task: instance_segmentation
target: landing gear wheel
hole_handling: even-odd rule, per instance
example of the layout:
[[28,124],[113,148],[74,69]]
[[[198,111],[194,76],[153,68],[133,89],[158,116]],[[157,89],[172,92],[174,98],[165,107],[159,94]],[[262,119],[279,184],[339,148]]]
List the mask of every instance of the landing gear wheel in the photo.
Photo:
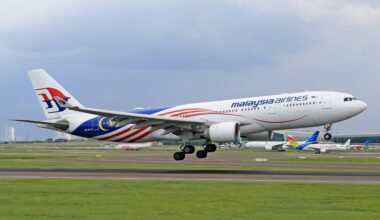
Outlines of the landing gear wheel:
[[321,154],[320,150],[315,150],[315,154]]
[[184,160],[185,158],[185,153],[183,152],[176,152],[175,154],[174,152],[173,158],[177,161]]
[[183,153],[187,154],[191,154],[195,152],[195,147],[192,145],[185,145],[182,149]]
[[197,158],[199,158],[200,159],[208,157],[207,156],[207,151],[203,150],[199,150],[199,152],[198,150],[196,154]]
[[210,152],[215,152],[217,148],[215,144],[207,144],[205,147],[205,151]]
[[332,139],[332,135],[330,133],[326,133],[325,135],[324,133],[324,139],[328,141]]

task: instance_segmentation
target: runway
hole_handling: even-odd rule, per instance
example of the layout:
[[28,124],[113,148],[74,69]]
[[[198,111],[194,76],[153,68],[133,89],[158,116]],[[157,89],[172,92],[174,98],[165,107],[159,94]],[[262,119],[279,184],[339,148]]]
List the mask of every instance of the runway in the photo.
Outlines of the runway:
[[182,181],[217,181],[240,182],[262,182],[297,183],[332,183],[355,184],[380,184],[380,172],[342,172],[308,171],[277,171],[255,170],[248,170],[194,169],[103,169],[81,168],[0,168],[0,178],[5,179],[30,178],[33,179],[107,179],[130,180],[159,180]]

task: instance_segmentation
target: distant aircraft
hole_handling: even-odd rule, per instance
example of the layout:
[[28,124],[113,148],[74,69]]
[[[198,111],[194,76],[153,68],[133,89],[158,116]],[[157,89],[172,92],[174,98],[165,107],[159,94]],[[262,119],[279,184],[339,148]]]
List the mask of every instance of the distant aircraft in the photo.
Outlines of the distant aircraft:
[[359,150],[372,150],[376,149],[376,147],[372,147],[370,144],[370,140],[368,139],[367,139],[364,144],[350,146],[354,149]]
[[[368,107],[365,103],[348,94],[336,92],[306,92],[259,97],[246,98],[211,102],[206,102],[169,107],[143,109],[125,112],[88,108],[84,106],[42,69],[27,71],[47,120],[43,121],[29,120],[14,120],[36,124],[40,127],[65,132],[73,135],[100,140],[126,143],[159,141],[164,140],[177,140],[187,143],[191,140],[205,140],[205,145],[195,154],[199,158],[206,158],[208,153],[216,151],[218,143],[237,141],[241,136],[263,132],[285,129],[311,127],[326,125],[345,120],[357,115],[364,111]],[[186,154],[191,154],[195,152],[195,148],[192,144],[184,144],[179,152],[173,153],[174,160],[183,160]],[[91,85],[82,85],[94,92],[95,97],[99,90],[91,90]],[[325,139],[331,139],[331,133],[325,133]],[[135,91],[137,98],[139,93]]]
[[306,141],[302,143],[298,143],[296,139],[293,136],[289,135],[288,136],[288,146],[299,150],[303,150],[309,146],[309,145],[318,143],[318,137],[320,132],[319,131],[315,131],[312,136],[309,137]]
[[145,143],[126,143],[120,144],[116,146],[115,145],[115,149],[122,150],[126,150],[139,151],[140,149],[149,148],[157,146],[161,146],[163,144],[156,142],[147,142]]
[[307,142],[304,144],[298,144],[298,143],[293,137],[289,136],[288,139],[291,145],[292,146],[299,150],[312,150],[316,153],[315,154],[325,153],[329,153],[332,151],[336,151],[347,150],[350,148],[350,144],[351,140],[349,138],[345,144],[325,143],[320,143],[316,142],[312,143],[313,142]]
[[[293,146],[292,146],[289,140],[289,138],[295,140],[295,139],[292,135],[288,135],[288,140],[286,141],[255,141],[243,142],[242,145],[243,147],[250,148],[264,149],[270,151],[274,150],[272,151],[284,152],[290,147],[295,147]],[[302,142],[298,142],[299,145],[308,144],[308,142],[313,143],[317,143],[317,139],[319,134],[319,130],[313,133],[313,135],[306,141]]]
[[287,147],[287,142],[285,141],[250,141],[248,142],[243,142],[242,145],[244,147],[249,148],[264,149],[270,151],[276,151],[281,152],[286,151]]

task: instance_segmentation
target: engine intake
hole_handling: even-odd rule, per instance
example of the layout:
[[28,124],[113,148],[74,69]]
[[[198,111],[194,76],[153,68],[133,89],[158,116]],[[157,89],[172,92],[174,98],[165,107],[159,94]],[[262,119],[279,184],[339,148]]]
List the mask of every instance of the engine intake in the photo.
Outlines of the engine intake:
[[210,140],[214,142],[232,142],[238,140],[240,136],[240,127],[239,123],[235,122],[223,122],[225,123],[214,124],[210,126],[210,128],[205,131],[205,137]]

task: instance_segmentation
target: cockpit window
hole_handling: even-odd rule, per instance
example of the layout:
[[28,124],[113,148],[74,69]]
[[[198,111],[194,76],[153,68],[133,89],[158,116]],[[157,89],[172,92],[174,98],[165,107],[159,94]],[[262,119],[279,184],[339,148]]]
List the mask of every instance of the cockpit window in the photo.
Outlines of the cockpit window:
[[359,100],[355,97],[346,97],[345,99],[344,97],[344,102],[356,100]]

